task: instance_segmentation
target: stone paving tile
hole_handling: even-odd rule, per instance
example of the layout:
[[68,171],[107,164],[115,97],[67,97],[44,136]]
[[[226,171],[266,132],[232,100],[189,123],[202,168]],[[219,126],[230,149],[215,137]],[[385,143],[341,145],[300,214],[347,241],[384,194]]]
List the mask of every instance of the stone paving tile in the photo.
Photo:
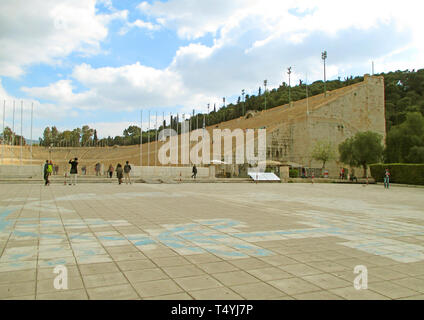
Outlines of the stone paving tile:
[[305,276],[309,275],[320,274],[324,272],[320,271],[322,270],[316,269],[305,264],[292,264],[294,265],[279,266],[279,268],[286,272],[287,272],[295,276]]
[[201,254],[185,256],[187,257],[185,258],[194,264],[199,264],[213,262],[217,262],[222,261],[222,259],[214,255],[207,253],[203,253]]
[[297,300],[344,300],[343,298],[327,291],[321,291],[317,292],[314,292],[299,294],[292,296]]
[[370,283],[367,288],[369,289],[392,299],[407,298],[405,297],[413,296],[421,294],[420,293],[401,286],[392,282],[386,281],[381,282]]
[[129,271],[125,271],[124,273],[125,275],[131,283],[141,282],[145,281],[149,281],[167,279],[168,277],[161,269],[157,268],[152,268],[154,269],[146,269]]
[[79,265],[79,268],[82,275],[91,275],[105,273],[119,272],[119,270],[115,263],[111,262],[109,263],[103,263],[91,264]]
[[221,261],[223,262],[213,262],[202,264],[200,264],[196,265],[207,273],[211,273],[226,272],[238,270],[238,268],[231,264],[227,262]]
[[205,274],[205,272],[201,269],[194,265],[185,265],[181,266],[165,267],[162,268],[165,273],[169,275],[169,277],[174,278],[179,278],[183,277],[201,275]]
[[289,278],[293,277],[293,275],[289,273],[284,271],[280,268],[276,267],[271,267],[269,268],[265,268],[250,270],[246,271],[251,274],[257,278],[263,281],[266,281],[280,279]]
[[133,288],[127,284],[119,285],[104,287],[91,288],[87,289],[88,294],[90,299],[99,300],[123,300],[138,299],[139,297]]
[[[37,280],[39,280],[54,279],[59,274],[54,272],[55,267],[47,267],[45,268],[38,268],[37,271]],[[70,277],[79,277],[80,273],[76,265],[66,265],[67,271],[67,276]]]
[[407,275],[398,271],[395,271],[386,267],[370,267],[372,268],[368,268],[368,275],[374,277],[379,278],[377,279],[388,280],[401,279],[409,276],[407,276]]
[[320,274],[316,275],[312,275],[303,277],[301,278],[315,285],[324,289],[331,289],[345,287],[351,284],[352,282],[347,281],[340,278],[334,275],[330,274]]
[[136,252],[132,251],[130,252],[111,252],[110,254],[113,259],[113,261],[121,261],[136,260],[143,259],[147,258],[140,252]]
[[117,261],[116,262],[120,269],[124,271],[129,271],[147,269],[151,269],[156,267],[156,266],[151,260],[147,259],[142,259],[138,260]]
[[247,284],[235,286],[231,286],[230,289],[234,291],[246,299],[253,300],[265,300],[273,298],[280,297],[284,295],[284,293],[270,285],[266,283],[262,282]]
[[421,293],[424,293],[424,279],[412,278],[404,278],[406,279],[393,280],[392,283],[394,283],[410,289],[413,290],[417,291]]
[[16,271],[4,272],[0,273],[0,285],[3,284],[15,283],[22,282],[35,281],[36,277],[36,269],[31,269],[29,270]]
[[77,290],[66,290],[51,292],[49,293],[37,294],[36,299],[39,300],[87,300],[88,296],[85,290],[83,289],[79,289]]
[[116,273],[103,273],[99,274],[83,275],[83,279],[85,287],[88,288],[92,288],[105,286],[109,286],[121,284],[127,284],[128,282],[124,275],[123,274],[119,272],[114,272]]
[[357,290],[352,286],[351,286],[344,288],[330,289],[329,291],[332,293],[342,297],[342,298],[350,300],[389,300],[390,298],[372,291],[370,290]]
[[34,300],[36,299],[35,295],[30,295],[28,296],[24,296],[12,297],[1,299],[2,300]]
[[208,275],[203,275],[199,276],[195,276],[173,279],[186,291],[192,291],[204,289],[209,289],[213,288],[222,287],[222,284],[210,276]]
[[181,256],[172,256],[172,257],[152,258],[152,261],[157,265],[161,267],[178,266],[183,265],[187,265],[191,263]]
[[239,268],[244,270],[248,270],[262,268],[271,267],[271,265],[259,259],[253,258],[249,258],[247,259],[243,259],[231,261],[231,265],[232,264]]
[[424,275],[424,264],[421,263],[417,264],[409,263],[407,264],[398,264],[394,266],[389,266],[390,270],[396,271],[406,275],[414,277],[417,276]]
[[260,257],[259,259],[273,266],[278,266],[285,265],[296,264],[299,262],[295,260],[287,257],[283,255],[274,255],[272,256],[264,257]]
[[166,279],[164,280],[159,280],[143,282],[138,282],[133,284],[135,289],[142,298],[156,296],[171,294],[181,293],[185,291],[179,286],[171,279]]
[[15,283],[4,284],[0,285],[0,299],[2,299],[12,297],[24,296],[28,295],[35,294],[35,281],[31,281],[27,282],[23,282]]
[[402,298],[397,299],[399,300],[424,300],[424,294],[422,294],[420,295],[413,296]]
[[353,270],[353,268],[349,268],[345,266],[339,264],[333,261],[321,261],[317,262],[309,262],[308,265],[316,269],[320,270],[324,272],[340,272],[349,270]]
[[321,288],[316,286],[311,283],[300,278],[290,278],[286,279],[274,280],[268,281],[268,283],[282,291],[284,293],[292,296],[296,294],[298,294],[317,291],[322,291],[322,289]]
[[233,291],[228,288],[222,287],[223,288],[203,289],[205,290],[190,291],[189,293],[197,300],[245,300],[241,296],[237,294]]
[[260,280],[251,275],[244,271],[230,271],[232,272],[214,273],[211,275],[226,286],[231,286],[250,283],[259,282]]
[[[45,293],[48,293],[58,291],[54,286],[54,279],[46,279],[44,280],[38,280],[37,283],[37,295]],[[72,290],[85,288],[84,287],[83,283],[80,277],[68,277],[68,289],[66,290]]]
[[173,294],[157,296],[142,298],[145,300],[193,300],[193,297],[192,297],[186,293],[175,293],[177,294]]

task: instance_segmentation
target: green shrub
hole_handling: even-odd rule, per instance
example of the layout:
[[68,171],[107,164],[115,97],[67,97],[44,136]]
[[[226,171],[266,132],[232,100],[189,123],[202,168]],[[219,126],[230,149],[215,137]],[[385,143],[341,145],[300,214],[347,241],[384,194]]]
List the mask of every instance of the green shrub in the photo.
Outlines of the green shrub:
[[297,178],[299,176],[298,171],[297,169],[290,169],[289,172],[289,177],[292,178]]
[[370,167],[372,177],[378,182],[384,182],[384,177],[385,169],[388,168],[390,173],[390,181],[394,183],[406,184],[419,185],[424,185],[424,164],[371,164]]

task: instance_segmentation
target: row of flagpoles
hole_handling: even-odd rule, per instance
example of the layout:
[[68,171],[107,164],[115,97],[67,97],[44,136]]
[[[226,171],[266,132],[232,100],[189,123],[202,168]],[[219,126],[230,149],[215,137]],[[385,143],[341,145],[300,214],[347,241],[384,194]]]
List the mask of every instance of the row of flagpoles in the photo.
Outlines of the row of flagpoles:
[[[4,100],[3,109],[3,119],[2,142],[2,163],[4,163],[5,147],[5,124],[6,104],[6,100]],[[21,99],[21,113],[20,144],[20,163],[22,166],[23,146],[23,102]],[[30,141],[30,151],[31,161],[32,159],[32,146],[33,142],[32,142],[33,120],[33,102],[31,105],[31,118]],[[15,116],[15,101],[13,101],[13,110],[12,131],[12,135],[10,143],[14,146],[15,130],[14,132]]]

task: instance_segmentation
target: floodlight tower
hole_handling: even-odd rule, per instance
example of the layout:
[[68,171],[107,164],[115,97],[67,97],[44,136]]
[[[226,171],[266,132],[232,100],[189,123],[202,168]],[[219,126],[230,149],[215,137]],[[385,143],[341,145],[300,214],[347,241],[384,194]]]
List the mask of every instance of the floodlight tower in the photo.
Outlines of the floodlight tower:
[[289,84],[289,107],[291,104],[291,79],[292,67],[290,67],[288,68]]
[[324,96],[328,95],[327,94],[326,87],[326,63],[327,55],[327,51],[323,51],[322,54],[322,58],[324,65]]
[[244,99],[245,94],[245,90],[243,88],[242,91],[243,103],[242,116],[244,116],[245,110],[245,97]]
[[265,99],[265,104],[264,108],[266,111],[266,100],[267,86],[267,80],[264,80],[264,84],[265,92],[264,91]]
[[224,96],[223,99],[223,119],[225,122],[225,101],[226,101]]

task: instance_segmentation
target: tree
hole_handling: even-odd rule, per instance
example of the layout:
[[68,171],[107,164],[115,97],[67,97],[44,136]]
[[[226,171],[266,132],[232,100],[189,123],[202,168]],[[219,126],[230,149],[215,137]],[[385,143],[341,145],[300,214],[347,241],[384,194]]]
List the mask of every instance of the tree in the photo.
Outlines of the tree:
[[424,147],[424,116],[419,112],[411,112],[406,114],[406,120],[402,123],[391,128],[387,136],[387,146],[385,153],[387,162],[392,163],[401,163],[405,162],[420,163],[417,153],[419,149],[415,149],[414,154],[410,155],[414,147]]
[[94,128],[94,132],[93,141],[95,146],[97,146],[98,140],[97,134],[97,130],[95,129]]
[[92,135],[93,137],[94,130],[89,127],[88,125],[84,125],[81,130],[82,136],[81,135],[81,140],[82,146],[86,146],[90,144],[91,140]]
[[340,161],[353,167],[357,167],[361,166],[364,170],[364,177],[368,176],[367,175],[367,169],[369,164],[379,162],[382,157],[384,148],[381,142],[382,140],[382,136],[374,132],[369,131],[365,132],[359,132],[353,137],[346,140],[342,143],[339,146]]
[[43,133],[43,145],[46,146],[50,146],[51,142],[52,144],[51,135],[51,131],[49,127],[46,127]]
[[330,142],[320,141],[318,141],[315,145],[312,152],[312,158],[317,161],[322,161],[322,169],[326,168],[325,167],[326,162],[334,158],[335,155],[333,146]]

